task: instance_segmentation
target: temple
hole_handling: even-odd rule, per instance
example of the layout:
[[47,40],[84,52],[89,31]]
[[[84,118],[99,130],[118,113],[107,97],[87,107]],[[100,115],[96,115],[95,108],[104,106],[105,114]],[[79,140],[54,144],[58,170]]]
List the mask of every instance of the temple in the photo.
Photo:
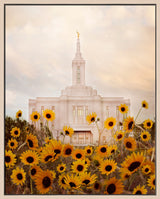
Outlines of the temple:
[[[122,121],[123,117],[121,113],[119,112],[118,107],[121,104],[126,104],[129,108],[130,104],[130,100],[122,97],[103,97],[97,94],[97,90],[96,90],[91,87],[86,85],[85,80],[85,61],[82,57],[80,49],[80,42],[79,33],[77,33],[77,40],[75,57],[72,61],[72,85],[67,87],[61,91],[61,95],[58,97],[38,97],[35,99],[29,99],[29,115],[34,111],[38,111],[42,115],[43,110],[47,109],[51,109],[55,112],[56,118],[54,121],[54,128],[52,132],[54,138],[62,141],[63,137],[59,135],[62,130],[63,132],[63,126],[69,126],[74,129],[74,133],[72,137],[66,136],[65,143],[69,143],[78,146],[92,145],[98,143],[98,131],[95,124],[87,125],[86,117],[89,113],[96,112],[99,119],[100,117],[99,126],[102,127],[107,117],[116,117],[117,123]],[[100,139],[101,144],[108,143],[110,142],[111,135],[110,131],[105,129],[102,134]],[[31,122],[30,117],[29,120]]]

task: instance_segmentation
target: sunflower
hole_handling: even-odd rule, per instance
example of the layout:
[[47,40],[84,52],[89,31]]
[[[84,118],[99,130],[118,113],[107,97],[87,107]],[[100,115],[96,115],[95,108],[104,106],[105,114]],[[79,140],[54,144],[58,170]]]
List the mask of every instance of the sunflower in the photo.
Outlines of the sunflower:
[[151,134],[149,132],[145,131],[143,131],[140,136],[141,136],[142,141],[149,141],[151,137]]
[[22,115],[22,111],[20,109],[16,114],[16,118],[20,118]]
[[93,148],[89,146],[85,147],[84,151],[85,149],[85,155],[88,156],[92,155],[93,151]]
[[96,121],[97,114],[95,112],[86,116],[86,121],[90,124]]
[[72,155],[73,149],[73,145],[67,144],[66,143],[63,147],[62,152],[62,156],[64,157],[68,157]]
[[104,174],[108,175],[113,172],[114,172],[117,166],[116,167],[117,163],[113,160],[109,159],[105,160],[100,164],[100,165],[99,169],[103,175]]
[[46,109],[46,110],[43,111],[43,115],[46,120],[49,121],[53,121],[55,118],[55,113],[51,110]]
[[133,152],[130,156],[128,155],[125,159],[121,165],[122,167],[128,169],[129,172],[134,173],[136,171],[142,166],[145,159],[144,155],[141,151],[141,153],[138,152],[138,153]]
[[18,143],[15,139],[11,138],[8,142],[8,145],[10,149],[16,149],[18,147]]
[[102,157],[107,156],[107,147],[109,146],[105,145],[101,145],[97,147],[96,150],[97,155],[101,156]]
[[29,127],[27,125],[25,128],[26,133],[29,133]]
[[142,167],[142,171],[144,174],[148,174],[151,173],[151,165],[146,165]]
[[66,169],[66,164],[61,163],[61,165],[60,163],[57,167],[57,171],[60,173],[64,172]]
[[138,195],[147,194],[147,190],[144,185],[142,186],[139,185],[135,187],[133,191],[133,195],[134,194]]
[[48,170],[44,171],[43,170],[37,174],[35,178],[35,184],[38,191],[43,194],[47,193],[52,187],[53,179],[53,177],[51,171]]
[[36,151],[28,150],[22,153],[20,158],[23,163],[23,164],[33,166],[33,165],[37,165],[39,162],[39,156],[37,152]]
[[51,139],[48,145],[46,145],[46,148],[50,148],[48,149],[51,150],[55,153],[55,157],[53,157],[57,159],[60,155],[61,157],[62,151],[62,146],[61,141],[56,141],[58,140]]
[[148,104],[145,100],[143,101],[142,102],[142,108],[148,109]]
[[10,167],[9,168],[15,165],[16,161],[17,161],[15,153],[14,155],[11,150],[6,151],[5,149],[5,163],[6,167]]
[[96,181],[93,185],[93,187],[91,187],[95,190],[93,191],[99,192],[101,190],[101,186],[102,187],[100,182]]
[[126,118],[123,123],[123,127],[124,131],[129,132],[131,132],[133,130],[135,123],[133,117],[130,117],[130,116]]
[[82,149],[77,148],[77,149],[74,150],[72,154],[72,158],[76,160],[83,159],[85,158],[85,151]]
[[93,185],[95,182],[97,178],[97,176],[95,174],[91,175],[91,173],[88,173],[86,172],[81,175],[80,176],[80,180],[82,183],[82,185],[87,186]]
[[33,122],[37,122],[40,118],[40,114],[36,111],[37,112],[32,112],[31,116],[30,114],[30,118]]
[[123,114],[127,113],[128,111],[128,106],[125,104],[121,104],[119,107],[119,111]]
[[19,137],[20,135],[20,129],[16,127],[12,128],[11,132],[10,130],[11,136],[15,137]]
[[104,123],[104,127],[109,130],[109,129],[113,129],[113,127],[114,127],[116,123],[116,119],[112,117],[110,117],[106,119]]
[[65,179],[64,180],[66,184],[68,189],[79,189],[81,184],[80,178],[76,175],[70,174],[72,175],[66,175]]
[[91,161],[87,158],[84,159],[86,165],[87,164],[89,166]]
[[73,127],[72,129],[69,125],[69,127],[65,126],[64,125],[63,130],[65,133],[65,135],[72,137],[72,135],[74,132]]
[[86,163],[85,165],[85,160],[76,160],[78,161],[74,161],[71,167],[71,168],[73,171],[74,172],[79,174],[84,173],[87,169],[88,165]]
[[124,145],[126,149],[130,151],[134,151],[136,149],[137,145],[136,140],[134,138],[130,137],[126,138],[124,140]]
[[42,170],[39,166],[35,165],[30,168],[30,172],[29,174],[33,180],[34,178],[35,180],[36,175],[40,172],[42,172]]
[[94,165],[97,167],[101,166],[100,165],[103,161],[102,157],[101,157],[98,155],[94,155],[93,158]]
[[41,155],[40,153],[40,158],[41,162],[46,163],[50,162],[54,162],[57,158],[56,159],[56,155],[54,151],[53,149],[52,151],[52,149],[48,147],[44,147],[42,150]]
[[56,172],[54,170],[50,170],[51,173],[54,180],[56,177]]
[[37,137],[30,133],[31,134],[28,134],[26,138],[26,142],[29,148],[29,149],[36,150],[38,147],[38,141]]
[[65,181],[66,175],[67,174],[63,174],[59,175],[58,183],[61,189],[62,188],[67,189],[67,185]]
[[151,175],[149,179],[147,180],[148,184],[148,185],[151,189],[155,189],[155,175]]
[[151,156],[153,152],[154,154],[155,150],[155,147],[152,147],[148,149],[147,152],[148,155]]
[[26,178],[26,174],[23,169],[23,168],[15,167],[17,168],[12,171],[12,173],[11,178],[13,183],[17,185],[23,185],[25,182]]
[[153,124],[152,120],[148,119],[144,121],[143,124],[143,125],[145,129],[149,129],[152,128]]
[[106,180],[106,185],[105,190],[107,190],[103,193],[108,194],[121,194],[123,191],[124,186],[121,180],[117,179],[114,177],[110,178],[107,182]]
[[107,149],[107,155],[109,156],[115,154],[115,153],[117,149],[117,145],[110,145],[112,146],[108,146]]
[[151,173],[155,173],[155,166],[154,162],[150,161],[152,160],[147,160],[143,163],[143,167],[147,165],[150,166],[151,170]]
[[124,136],[124,132],[120,131],[116,131],[116,133],[114,135],[114,139],[117,141],[121,141],[122,140]]
[[131,175],[130,171],[127,171],[129,170],[125,168],[121,168],[120,171],[121,172],[120,176],[122,180],[123,181],[127,180]]

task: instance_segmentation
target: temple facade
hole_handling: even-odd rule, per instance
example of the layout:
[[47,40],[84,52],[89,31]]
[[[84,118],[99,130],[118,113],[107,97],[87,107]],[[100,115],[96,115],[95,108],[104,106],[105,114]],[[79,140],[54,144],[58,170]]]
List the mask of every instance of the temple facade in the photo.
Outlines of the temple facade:
[[[52,109],[55,113],[56,117],[54,121],[54,127],[52,131],[53,137],[62,141],[63,137],[59,135],[62,130],[63,132],[63,126],[69,126],[74,129],[74,133],[72,137],[66,136],[65,139],[65,143],[69,143],[78,146],[93,145],[98,143],[98,131],[96,126],[94,123],[89,125],[86,120],[86,117],[89,113],[96,112],[97,116],[100,120],[98,124],[100,128],[103,128],[104,122],[108,117],[115,117],[117,122],[121,122],[123,118],[122,114],[118,110],[119,105],[125,104],[130,108],[130,100],[122,97],[103,97],[97,94],[97,90],[85,84],[85,61],[82,57],[80,50],[80,40],[78,35],[76,47],[76,53],[74,58],[72,61],[72,85],[67,87],[61,91],[61,95],[58,97],[38,97],[35,99],[29,99],[29,116],[34,111],[38,111],[42,115],[43,110],[48,109]],[[110,130],[105,129],[101,136],[101,144],[109,143],[112,135]],[[32,122],[29,117],[29,122]]]

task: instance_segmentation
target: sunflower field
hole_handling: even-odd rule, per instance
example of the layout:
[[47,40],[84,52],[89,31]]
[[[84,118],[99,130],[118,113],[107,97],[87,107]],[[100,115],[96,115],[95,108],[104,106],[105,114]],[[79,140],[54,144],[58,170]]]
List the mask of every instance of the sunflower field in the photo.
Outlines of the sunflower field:
[[[136,121],[142,109],[148,109],[148,103],[143,101],[140,109],[135,119],[131,116],[127,116],[128,108],[124,103],[119,106],[120,113],[123,114],[123,120],[121,124],[117,124],[116,118],[112,117],[106,118],[103,129],[98,128],[99,119],[96,113],[90,113],[86,118],[88,125],[95,124],[99,133],[99,141],[96,145],[80,146],[78,147],[64,142],[66,136],[72,137],[74,130],[69,126],[65,126],[59,136],[63,137],[62,141],[53,138],[49,123],[53,122],[56,116],[52,110],[44,110],[42,116],[37,112],[33,112],[30,116],[32,124],[22,119],[22,110],[17,111],[15,118],[5,117],[5,194],[31,194],[35,195],[42,194],[56,195],[70,194],[74,194],[78,195],[83,194],[96,194],[100,195],[109,194],[126,194],[130,195],[135,194],[143,194],[154,195],[156,190],[155,179],[155,122],[148,118],[142,123],[138,125]],[[112,139],[114,144],[100,144],[100,137],[104,128],[112,131]],[[41,122],[39,128],[37,123],[43,116],[45,123]]]

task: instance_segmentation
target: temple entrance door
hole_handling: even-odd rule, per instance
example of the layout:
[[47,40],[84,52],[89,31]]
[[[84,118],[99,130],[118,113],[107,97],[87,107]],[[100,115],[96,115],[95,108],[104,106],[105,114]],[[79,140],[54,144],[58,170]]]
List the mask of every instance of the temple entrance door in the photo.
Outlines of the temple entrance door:
[[83,144],[81,145],[86,144],[92,144],[93,142],[93,136],[91,132],[92,131],[74,131],[74,134],[72,135],[71,144],[76,144],[80,145]]

